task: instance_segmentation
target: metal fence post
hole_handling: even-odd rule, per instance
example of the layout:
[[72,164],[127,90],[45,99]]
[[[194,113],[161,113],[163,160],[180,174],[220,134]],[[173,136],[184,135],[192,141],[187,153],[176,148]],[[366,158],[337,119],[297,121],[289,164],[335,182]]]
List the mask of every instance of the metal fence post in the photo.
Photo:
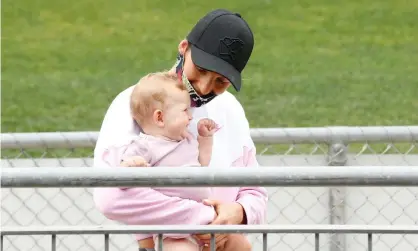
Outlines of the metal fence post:
[[[329,192],[329,202],[330,224],[341,225],[346,224],[345,215],[345,205],[346,189],[343,187],[330,187]],[[333,166],[336,168],[335,166],[344,166],[347,161],[347,147],[344,143],[338,142],[329,145],[328,158],[327,162],[329,166]],[[346,236],[341,234],[333,234],[330,239],[331,240],[330,247],[330,251],[346,251],[346,239],[345,241]]]

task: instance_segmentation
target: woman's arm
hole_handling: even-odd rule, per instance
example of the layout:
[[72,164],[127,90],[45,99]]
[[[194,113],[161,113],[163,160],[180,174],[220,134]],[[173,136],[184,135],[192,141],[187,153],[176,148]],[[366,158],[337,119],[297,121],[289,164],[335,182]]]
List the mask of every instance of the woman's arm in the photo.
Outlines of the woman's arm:
[[[240,187],[236,202],[239,203],[243,207],[244,213],[242,224],[260,224],[264,222],[266,213],[268,197],[267,190],[263,187]],[[243,153],[241,157],[234,161],[233,166],[242,167],[260,167],[256,159],[256,148],[250,134],[250,127],[243,108],[239,101],[234,96],[230,95],[232,102],[230,111],[233,112],[228,116],[232,117],[230,121],[236,121],[240,123],[236,128],[240,128],[239,132],[243,141]]]
[[[262,224],[265,219],[266,210],[268,198],[268,194],[266,189],[262,187],[240,187],[236,201],[243,207],[244,213],[244,217],[242,224]],[[244,146],[244,152],[243,157],[234,162],[232,166],[244,167],[258,167],[258,163],[256,157],[255,149],[250,149]]]

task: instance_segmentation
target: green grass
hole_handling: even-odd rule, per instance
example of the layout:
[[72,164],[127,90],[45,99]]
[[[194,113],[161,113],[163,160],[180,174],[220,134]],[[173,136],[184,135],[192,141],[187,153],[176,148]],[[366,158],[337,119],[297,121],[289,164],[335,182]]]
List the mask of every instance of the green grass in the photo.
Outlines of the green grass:
[[68,1],[58,0],[3,0],[2,5],[2,132],[98,130],[105,112],[115,95],[141,78],[144,74],[169,68],[174,62],[178,43],[187,33],[201,16],[211,9],[221,7],[238,11],[248,20],[255,34],[256,43],[253,55],[245,71],[243,90],[237,96],[245,108],[251,127],[285,127],[347,125],[413,125],[418,123],[418,2],[410,0],[359,0],[343,1],[327,0],[295,1],[243,0],[187,1],[127,0],[121,1],[93,0]]

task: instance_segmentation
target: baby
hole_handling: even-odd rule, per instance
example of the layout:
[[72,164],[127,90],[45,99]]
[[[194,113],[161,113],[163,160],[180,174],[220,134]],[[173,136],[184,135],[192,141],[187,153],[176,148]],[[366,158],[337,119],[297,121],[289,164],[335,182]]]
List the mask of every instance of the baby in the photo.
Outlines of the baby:
[[[134,88],[131,97],[130,105],[133,118],[143,131],[139,136],[129,140],[128,144],[113,147],[106,150],[103,158],[109,163],[115,163],[120,166],[128,167],[171,166],[175,167],[180,166],[195,167],[208,166],[210,162],[214,133],[219,129],[214,121],[207,119],[201,119],[197,124],[198,135],[195,139],[188,131],[188,127],[192,118],[190,107],[190,97],[185,87],[178,80],[176,76],[168,73],[153,73],[143,77]],[[211,197],[211,187],[161,187],[154,189],[168,196],[200,201]],[[165,234],[163,242],[165,251],[173,250],[196,251],[202,248],[198,246],[197,241],[189,235],[184,236]],[[243,235],[233,234],[228,239],[223,247],[217,249],[218,251],[251,250],[251,245]],[[157,244],[157,238],[154,234],[154,243]],[[203,248],[209,250],[208,246]]]

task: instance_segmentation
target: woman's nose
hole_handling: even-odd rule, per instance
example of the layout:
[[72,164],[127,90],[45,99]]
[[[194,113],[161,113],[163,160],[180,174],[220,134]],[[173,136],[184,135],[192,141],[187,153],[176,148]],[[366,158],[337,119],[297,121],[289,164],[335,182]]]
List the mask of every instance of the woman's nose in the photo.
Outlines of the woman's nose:
[[206,95],[212,92],[212,85],[210,83],[210,79],[201,78],[196,84],[197,86],[196,91],[197,91],[199,95]]

